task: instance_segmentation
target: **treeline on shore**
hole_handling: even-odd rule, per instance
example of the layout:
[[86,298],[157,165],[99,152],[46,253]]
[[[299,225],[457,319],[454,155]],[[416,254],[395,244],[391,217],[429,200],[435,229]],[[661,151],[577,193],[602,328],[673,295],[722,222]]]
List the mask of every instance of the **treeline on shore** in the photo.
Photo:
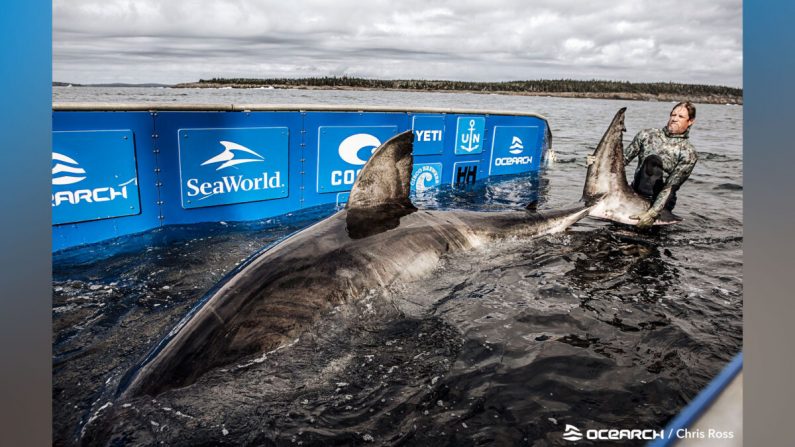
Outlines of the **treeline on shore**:
[[342,76],[342,77],[279,78],[264,79],[248,78],[215,78],[207,80],[202,79],[198,83],[182,84],[176,86],[221,86],[225,85],[239,87],[251,86],[339,88],[340,87],[381,89],[463,91],[531,93],[612,93],[668,95],[742,97],[742,89],[723,86],[675,83],[670,82],[638,83],[619,81],[589,80],[537,80],[494,82],[483,82],[436,80],[382,80]]

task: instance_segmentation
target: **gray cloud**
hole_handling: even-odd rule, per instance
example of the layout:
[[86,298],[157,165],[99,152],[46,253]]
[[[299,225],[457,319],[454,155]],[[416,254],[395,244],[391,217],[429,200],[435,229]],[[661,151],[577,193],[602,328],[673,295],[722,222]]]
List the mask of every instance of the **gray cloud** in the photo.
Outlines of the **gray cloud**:
[[702,83],[742,86],[742,3],[737,0],[695,0],[677,4],[631,0],[595,2],[541,0],[530,2],[508,0],[478,1],[320,1],[187,0],[168,2],[156,0],[55,0],[53,4],[53,80],[76,82],[182,82],[214,77],[288,77],[342,75],[383,78],[415,78],[495,81],[524,79],[559,78]]

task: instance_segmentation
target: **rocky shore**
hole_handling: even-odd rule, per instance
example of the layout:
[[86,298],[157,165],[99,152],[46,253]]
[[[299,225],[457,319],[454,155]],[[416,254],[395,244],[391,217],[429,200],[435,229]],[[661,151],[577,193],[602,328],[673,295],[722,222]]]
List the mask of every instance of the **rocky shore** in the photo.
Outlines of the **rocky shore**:
[[325,90],[378,90],[414,92],[418,91],[487,94],[493,94],[582,98],[627,100],[673,102],[684,101],[688,100],[695,103],[706,104],[730,104],[743,105],[743,96],[722,94],[692,95],[678,95],[670,93],[605,92],[518,92],[514,91],[474,90],[425,89],[373,88],[363,87],[335,86],[259,84],[239,83],[218,83],[206,82],[200,82],[184,83],[173,85],[172,88],[227,88],[288,89]]

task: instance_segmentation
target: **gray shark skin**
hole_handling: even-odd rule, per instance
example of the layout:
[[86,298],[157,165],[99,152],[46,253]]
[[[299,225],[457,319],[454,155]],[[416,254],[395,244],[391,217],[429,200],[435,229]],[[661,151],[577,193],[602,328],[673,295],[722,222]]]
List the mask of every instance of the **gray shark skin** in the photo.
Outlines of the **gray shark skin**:
[[[646,212],[651,205],[649,201],[636,193],[627,183],[623,151],[624,115],[627,108],[621,108],[616,114],[593,154],[595,161],[588,168],[582,199],[587,204],[596,204],[589,213],[590,217],[607,220],[629,225],[636,225],[638,221],[629,217]],[[663,210],[654,223],[654,226],[669,225],[681,222],[681,218],[667,210]]]
[[447,252],[469,250],[493,240],[509,237],[533,237],[562,231],[587,215],[592,205],[565,210],[544,212],[522,210],[503,212],[441,211],[417,210],[409,199],[413,140],[413,132],[407,131],[392,138],[377,149],[364,167],[351,191],[346,208],[255,255],[228,275],[160,342],[140,364],[126,375],[117,391],[121,398],[145,395],[155,396],[168,390],[190,385],[211,369],[226,365],[238,365],[278,348],[287,346],[335,306],[362,297],[370,290],[387,287],[396,282],[417,280],[429,274]]

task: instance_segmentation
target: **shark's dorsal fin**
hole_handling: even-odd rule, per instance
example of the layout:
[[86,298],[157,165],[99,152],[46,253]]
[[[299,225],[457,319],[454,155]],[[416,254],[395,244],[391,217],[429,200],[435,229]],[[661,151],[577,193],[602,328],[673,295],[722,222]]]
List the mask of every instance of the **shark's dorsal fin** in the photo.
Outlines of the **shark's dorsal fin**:
[[409,130],[391,138],[376,149],[359,174],[351,190],[346,208],[350,210],[355,209],[367,209],[391,207],[397,207],[415,209],[409,198],[413,161],[413,132]]

